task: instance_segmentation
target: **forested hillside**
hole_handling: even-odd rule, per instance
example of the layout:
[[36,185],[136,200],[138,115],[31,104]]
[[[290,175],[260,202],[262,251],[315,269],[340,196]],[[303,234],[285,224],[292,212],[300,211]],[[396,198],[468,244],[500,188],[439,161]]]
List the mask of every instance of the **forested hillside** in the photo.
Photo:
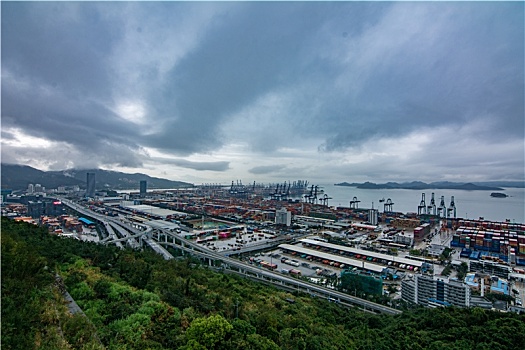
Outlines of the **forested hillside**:
[[[43,229],[2,218],[1,250],[2,278],[2,300],[1,349],[278,349],[520,349],[525,345],[525,316],[490,312],[479,309],[418,309],[395,316],[373,315],[357,310],[347,310],[323,300],[288,293],[234,276],[214,272],[189,259],[165,261],[152,253],[125,250],[51,236]],[[61,276],[67,289],[88,317],[78,313],[71,316],[54,274]],[[286,300],[294,298],[295,304]]]

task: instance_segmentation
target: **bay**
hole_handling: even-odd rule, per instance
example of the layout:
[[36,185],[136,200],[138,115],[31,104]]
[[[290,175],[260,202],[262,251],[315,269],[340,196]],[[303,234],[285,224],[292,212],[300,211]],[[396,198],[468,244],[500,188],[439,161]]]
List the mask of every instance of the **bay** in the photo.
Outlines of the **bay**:
[[525,223],[525,188],[505,188],[502,192],[510,196],[506,198],[494,198],[489,195],[494,191],[438,190],[379,189],[362,189],[346,186],[336,186],[332,184],[321,184],[320,186],[325,192],[319,198],[325,195],[332,198],[327,202],[331,206],[340,206],[349,207],[354,196],[360,201],[359,208],[376,208],[383,213],[385,205],[378,200],[390,198],[393,203],[393,211],[405,213],[412,212],[417,214],[419,205],[422,199],[422,193],[425,193],[425,202],[428,207],[433,192],[436,206],[440,205],[441,196],[444,196],[446,208],[449,208],[452,196],[454,196],[456,211],[456,218],[477,219],[482,216],[485,220],[496,221],[504,221],[508,219],[512,222]]

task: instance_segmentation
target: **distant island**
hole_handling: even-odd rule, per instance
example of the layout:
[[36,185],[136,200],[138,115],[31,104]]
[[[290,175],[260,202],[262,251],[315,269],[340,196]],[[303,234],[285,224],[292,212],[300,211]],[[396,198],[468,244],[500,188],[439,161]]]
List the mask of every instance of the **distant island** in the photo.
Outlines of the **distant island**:
[[505,198],[509,196],[504,193],[496,192],[492,192],[490,196],[492,197],[499,198]]
[[373,182],[355,183],[344,182],[333,184],[336,186],[342,186],[355,187],[361,189],[405,189],[418,190],[441,189],[466,190],[472,191],[479,190],[501,191],[504,190],[500,187],[483,185],[471,183],[438,182],[426,183],[417,181],[404,183],[390,182],[381,184],[371,183]]

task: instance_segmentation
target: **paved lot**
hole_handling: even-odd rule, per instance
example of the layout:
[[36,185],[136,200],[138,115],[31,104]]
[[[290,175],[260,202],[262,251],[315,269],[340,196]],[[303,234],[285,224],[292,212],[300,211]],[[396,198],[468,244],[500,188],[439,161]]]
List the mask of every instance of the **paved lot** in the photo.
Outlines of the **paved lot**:
[[[236,250],[240,250],[241,248],[246,247],[265,244],[266,243],[271,243],[272,239],[271,237],[276,237],[270,234],[265,233],[239,234],[235,237],[224,239],[211,240],[205,243],[202,243],[203,246],[209,249],[214,251],[219,252],[231,250],[233,254]],[[182,232],[181,235],[185,235]]]
[[[268,253],[260,253],[253,256],[254,258],[263,260],[278,265],[276,272],[282,273],[282,269],[287,270],[293,269],[301,271],[302,276],[317,278],[323,278],[323,275],[318,275],[316,271],[317,269],[321,269],[327,274],[336,273],[338,277],[343,269],[341,269],[326,265],[316,261],[309,261],[298,256],[294,256],[289,254],[283,254],[281,250],[277,249]],[[299,266],[290,265],[282,262],[282,257],[292,261],[297,262]]]

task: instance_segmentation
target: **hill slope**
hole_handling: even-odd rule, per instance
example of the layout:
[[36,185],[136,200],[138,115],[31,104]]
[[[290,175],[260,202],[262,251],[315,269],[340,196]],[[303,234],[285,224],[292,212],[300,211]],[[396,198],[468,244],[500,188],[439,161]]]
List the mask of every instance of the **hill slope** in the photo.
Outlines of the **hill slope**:
[[20,190],[27,189],[29,184],[40,184],[49,189],[61,186],[72,186],[77,185],[81,188],[86,188],[86,176],[87,172],[91,172],[95,173],[96,185],[97,190],[108,189],[138,189],[141,180],[146,180],[149,188],[161,189],[166,188],[189,187],[194,185],[189,183],[158,178],[139,173],[132,174],[98,169],[88,169],[82,170],[74,169],[59,171],[50,171],[46,172],[28,166],[9,164],[1,164],[1,182],[2,188],[7,188],[15,190]]
[[164,189],[168,188],[187,187],[193,186],[192,184],[180,181],[174,181],[160,178],[152,177],[148,175],[140,173],[131,174],[120,172],[97,169],[87,169],[83,170],[73,169],[60,171],[50,172],[48,173],[53,174],[60,175],[83,181],[85,186],[86,174],[89,172],[95,173],[96,185],[97,189],[111,188],[112,189],[138,189],[141,180],[146,180],[148,188]]
[[22,165],[7,164],[1,163],[1,182],[2,188],[7,188],[17,190],[27,189],[29,184],[40,184],[47,188],[56,188],[59,186],[75,186],[73,185],[85,186],[85,178],[83,181],[71,177],[67,177],[61,174],[45,172],[31,167]]
[[[345,309],[321,299],[301,294],[293,294],[232,275],[220,273],[201,265],[198,260],[165,260],[157,254],[121,249],[49,235],[45,229],[2,218],[1,252],[2,274],[2,327],[1,347],[7,349],[28,349],[37,348],[56,349],[227,349],[231,350],[258,349],[298,349],[321,350],[356,349],[400,350],[411,349],[521,349],[525,332],[525,316],[479,309],[440,308],[436,309],[414,309],[395,316],[370,314],[354,309]],[[52,286],[57,270],[62,277],[65,286],[89,319],[68,315],[64,307],[65,302]]]

